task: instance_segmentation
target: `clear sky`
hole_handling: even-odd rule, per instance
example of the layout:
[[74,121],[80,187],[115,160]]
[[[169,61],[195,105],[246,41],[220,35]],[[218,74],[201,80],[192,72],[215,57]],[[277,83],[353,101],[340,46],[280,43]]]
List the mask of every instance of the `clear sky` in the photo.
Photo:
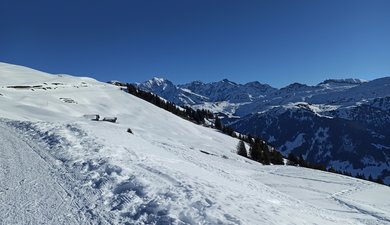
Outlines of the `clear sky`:
[[0,61],[22,65],[52,73],[64,73],[91,76],[103,81],[114,79],[129,82],[140,82],[155,76],[165,77],[176,83],[183,83],[194,80],[217,81],[225,78],[240,83],[256,80],[277,87],[281,87],[293,82],[315,84],[327,78],[352,78],[372,79],[384,76],[390,76],[390,0],[368,0],[306,0],[255,0],[204,0],[154,0],[45,0],[14,0],[10,1],[0,0]]

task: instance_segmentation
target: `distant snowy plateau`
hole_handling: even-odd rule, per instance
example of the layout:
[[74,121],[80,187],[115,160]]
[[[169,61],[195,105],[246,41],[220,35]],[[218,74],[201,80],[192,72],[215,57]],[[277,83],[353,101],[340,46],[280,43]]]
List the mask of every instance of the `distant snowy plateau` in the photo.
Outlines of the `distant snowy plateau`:
[[219,114],[223,118],[223,122],[241,133],[260,136],[287,156],[291,152],[298,156],[302,155],[304,159],[310,162],[320,163],[342,171],[348,171],[354,175],[358,173],[363,174],[368,178],[371,174],[372,178],[380,177],[389,185],[390,183],[390,76],[370,81],[356,79],[330,79],[313,86],[297,83],[292,84],[280,89],[258,82],[252,82],[245,84],[238,84],[226,79],[219,82],[207,83],[196,81],[182,85],[175,85],[168,80],[161,78],[155,78],[140,84],[135,84],[140,88],[154,93],[179,105],[187,105],[197,109],[207,109]]
[[[19,66],[0,63],[0,225],[21,224],[164,224],[295,224],[299,225],[308,224],[390,224],[390,188],[379,184],[331,173],[291,166],[265,166],[237,155],[236,148],[238,141],[213,129],[193,124],[127,93],[116,86],[91,79],[64,75],[53,75]],[[237,97],[237,101],[222,101],[216,97],[212,101],[202,102],[205,94],[191,91],[191,87],[181,87],[180,91],[200,106],[208,105],[226,114],[237,115],[244,121],[263,114],[277,113],[297,117],[297,121],[345,119],[366,115],[358,121],[366,121],[374,126],[368,138],[374,148],[364,149],[368,156],[363,163],[369,163],[374,160],[373,168],[383,161],[370,158],[372,149],[383,155],[388,151],[388,135],[375,127],[387,124],[382,113],[388,109],[388,99],[379,97],[379,91],[386,91],[387,78],[374,84],[370,82],[350,84],[351,88],[347,88],[341,84],[325,83],[314,92],[312,87],[297,85],[277,91],[265,85],[262,95],[254,93]],[[319,127],[315,127],[318,141],[327,141],[333,128],[324,123]],[[283,151],[295,150],[306,140],[306,134],[298,134]],[[116,123],[90,120],[97,114],[104,117],[117,117]],[[353,136],[343,138],[352,155],[355,150]],[[362,94],[367,101],[354,101],[361,96],[356,88],[367,86],[368,92]],[[339,105],[340,92],[351,92],[344,104]],[[328,89],[336,90],[331,92],[332,98],[322,98],[320,93]],[[309,157],[312,151],[328,153],[325,145],[321,151],[311,148],[307,149]],[[371,109],[378,117],[358,111]],[[380,84],[382,88],[372,93],[369,88]],[[246,116],[242,113],[248,110],[260,113]],[[250,129],[245,123],[241,123],[241,130]],[[278,123],[274,117],[270,117],[269,124]],[[274,143],[278,143],[279,136],[273,134]],[[275,98],[262,98],[266,95],[275,95]],[[350,165],[341,160],[338,165]],[[254,90],[259,83],[252,83]],[[301,103],[292,102],[296,97]],[[134,134],[126,132],[129,127]],[[242,98],[247,98],[247,102],[241,102]],[[280,130],[284,126],[280,120]]]

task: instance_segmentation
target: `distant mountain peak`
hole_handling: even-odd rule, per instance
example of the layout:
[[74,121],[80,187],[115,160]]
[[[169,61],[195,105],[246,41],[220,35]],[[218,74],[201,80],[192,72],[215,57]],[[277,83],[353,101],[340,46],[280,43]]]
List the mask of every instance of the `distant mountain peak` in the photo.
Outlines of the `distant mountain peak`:
[[229,80],[226,78],[221,81],[223,83],[227,83],[231,85],[236,85],[238,84],[234,82]]
[[310,87],[308,85],[296,82],[294,83],[293,83],[283,88],[280,89],[283,90],[297,90],[303,88],[305,88]]
[[199,84],[203,84],[205,83],[199,80],[195,80],[197,81],[193,81],[192,83]]
[[157,87],[161,87],[166,88],[168,86],[174,86],[174,84],[170,81],[164,78],[158,77],[153,77],[153,78],[143,83],[143,85],[147,86],[148,88]]
[[199,80],[195,80],[197,81],[193,81],[189,83],[182,85],[177,85],[180,86],[201,86],[205,84],[205,83]]
[[325,84],[337,83],[338,84],[359,84],[366,83],[367,81],[362,79],[352,78],[349,78],[345,79],[328,79],[318,84],[318,85]]
[[167,82],[168,81],[169,82],[171,82],[161,77],[154,77],[150,80],[148,81],[150,81],[159,85],[160,85]]

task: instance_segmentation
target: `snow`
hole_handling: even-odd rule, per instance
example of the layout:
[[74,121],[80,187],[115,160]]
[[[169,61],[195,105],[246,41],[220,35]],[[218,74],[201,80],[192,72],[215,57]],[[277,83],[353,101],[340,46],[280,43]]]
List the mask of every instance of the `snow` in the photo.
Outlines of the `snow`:
[[290,153],[291,150],[300,146],[304,143],[305,143],[304,135],[305,135],[304,133],[300,133],[291,141],[287,141],[283,146],[282,144],[281,148],[286,154]]
[[305,102],[296,102],[292,103],[289,103],[285,105],[281,106],[285,109],[289,109],[290,110],[302,108],[308,110],[312,112],[316,115],[320,117],[332,118],[334,118],[326,114],[328,114],[338,109],[341,106],[336,105],[318,104],[312,104]]
[[160,86],[165,85],[165,79],[163,78],[158,77],[154,77],[150,80],[146,82],[150,85],[151,88],[153,84],[157,84],[155,85]]
[[344,171],[348,171],[352,169],[352,165],[348,162],[346,161],[334,160],[329,163],[329,166],[338,170]]
[[329,128],[325,127],[327,128],[319,127],[320,128],[316,131],[315,136],[315,140],[319,142],[319,143],[323,143],[326,142],[327,138],[329,138],[329,133],[328,135]]
[[243,105],[247,104],[249,103],[231,103],[227,101],[223,101],[219,102],[205,102],[201,104],[197,104],[190,106],[194,109],[201,109],[208,110],[215,113],[222,113],[226,115],[230,118],[239,118],[239,116],[235,115],[236,111],[236,109]]
[[[309,169],[286,166],[265,166],[239,156],[235,153],[238,140],[227,136],[215,130],[191,123],[124,92],[118,87],[88,78],[82,78],[65,75],[51,75],[23,67],[0,63],[0,139],[2,143],[0,150],[0,224],[302,224],[390,224],[390,188],[377,184],[343,176]],[[118,117],[117,123],[90,120],[83,115],[98,114],[102,117]],[[9,88],[10,85],[42,85],[42,88]],[[130,127],[134,134],[126,132]]]
[[[378,174],[382,171],[388,168],[388,163],[386,162],[378,162],[374,161],[371,157],[369,158],[366,157],[360,160],[364,165],[365,163],[365,167],[364,169],[358,168],[353,168],[353,167],[349,162],[336,160],[329,163],[329,167],[330,166],[338,170],[344,171],[348,171],[352,173],[352,175],[356,176],[358,174],[364,174],[367,179],[370,175],[377,174]],[[378,177],[373,176],[374,180]]]
[[68,193],[56,179],[49,173],[53,170],[48,163],[34,151],[32,146],[27,142],[22,141],[18,134],[4,126],[0,126],[1,131],[0,140],[1,144],[0,149],[0,182],[0,224],[15,224],[15,218],[19,224],[47,224],[47,222],[58,224],[80,224],[81,220],[77,212],[77,206]]
[[390,147],[380,144],[378,144],[370,143],[378,149],[381,150],[386,150],[390,149]]

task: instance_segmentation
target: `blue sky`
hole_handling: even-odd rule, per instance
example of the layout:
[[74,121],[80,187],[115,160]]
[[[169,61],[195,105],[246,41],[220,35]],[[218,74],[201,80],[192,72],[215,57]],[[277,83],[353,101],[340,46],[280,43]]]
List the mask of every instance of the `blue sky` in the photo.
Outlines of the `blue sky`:
[[100,0],[26,1],[15,0],[1,2],[0,13],[0,61],[27,66],[52,73],[64,73],[91,76],[103,81],[115,79],[130,82],[140,82],[155,76],[161,76],[169,79],[176,83],[183,83],[194,80],[215,81],[225,78],[240,83],[256,80],[277,87],[281,87],[293,82],[315,84],[327,78],[360,78],[368,80],[390,75],[390,1],[369,0],[365,1],[357,0],[293,0],[242,1],[224,0],[217,1],[167,0],[162,1],[140,0]]

